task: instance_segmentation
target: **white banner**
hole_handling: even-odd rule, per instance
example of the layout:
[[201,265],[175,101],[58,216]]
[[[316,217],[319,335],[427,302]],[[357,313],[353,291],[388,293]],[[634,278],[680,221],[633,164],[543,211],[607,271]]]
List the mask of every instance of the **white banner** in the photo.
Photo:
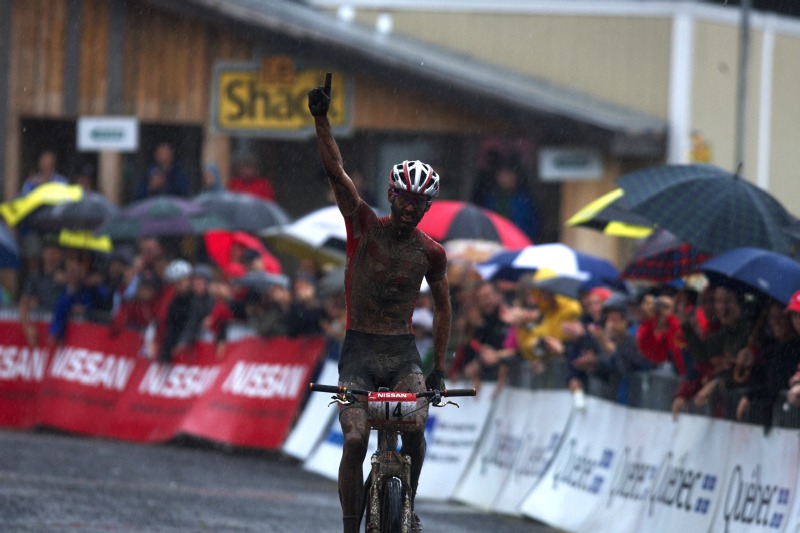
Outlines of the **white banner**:
[[717,506],[712,531],[723,533],[754,532],[796,532],[800,527],[800,520],[796,517],[790,523],[791,503],[797,500],[795,495],[798,469],[798,441],[797,432],[783,429],[773,429],[766,435],[760,426],[734,424],[731,430],[731,438],[728,444],[728,464],[724,485],[719,487],[720,502]]
[[[331,401],[331,394],[319,393],[311,393],[302,413],[282,447],[283,452],[299,460],[305,460],[317,446],[330,426],[332,420],[336,418],[338,411],[337,407],[328,405]],[[338,383],[338,371],[337,362],[330,360],[325,360],[320,374],[315,381],[322,384],[334,385]]]
[[[426,430],[427,451],[418,489],[417,497],[426,499],[443,501],[451,498],[472,456],[483,431],[493,405],[494,383],[483,383],[477,397],[452,398],[460,407],[430,408]],[[468,388],[469,383],[449,383],[450,388]]]
[[[569,415],[571,397],[566,391],[554,392],[536,391],[507,387],[495,399],[495,407],[486,425],[486,429],[469,468],[466,472],[454,494],[454,498],[464,503],[488,510],[497,505],[506,513],[517,513],[517,505],[536,481],[535,476],[543,471],[541,461],[548,461],[557,446]],[[523,493],[517,493],[511,498],[500,502],[498,497],[510,483],[526,485]],[[516,472],[523,474],[515,481]],[[550,413],[547,407],[552,407],[556,410]]]
[[527,403],[517,404],[516,409],[524,408],[529,411],[521,447],[510,473],[496,496],[492,506],[493,510],[501,513],[518,515],[520,505],[527,495],[541,479],[553,460],[561,443],[569,421],[573,403],[572,395],[565,391],[536,391],[527,399]]
[[617,517],[611,522],[601,519],[598,512],[607,500],[609,487],[613,479],[617,456],[625,448],[626,438],[624,430],[628,409],[587,396],[585,409],[574,411],[560,447],[546,474],[525,499],[519,509],[523,514],[570,531],[612,531],[608,527],[622,517]]

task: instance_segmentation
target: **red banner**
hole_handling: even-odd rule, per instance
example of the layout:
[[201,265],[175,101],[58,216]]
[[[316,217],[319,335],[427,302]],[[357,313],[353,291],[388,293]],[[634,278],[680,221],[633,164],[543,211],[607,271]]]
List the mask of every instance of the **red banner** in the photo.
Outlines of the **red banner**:
[[0,425],[23,428],[41,425],[78,433],[146,442],[165,441],[183,433],[237,445],[273,449],[280,447],[295,418],[311,374],[322,352],[323,340],[319,338],[275,339],[248,338],[228,343],[224,357],[218,360],[211,344],[199,343],[168,366],[137,356],[142,343],[140,336],[129,331],[113,338],[104,326],[95,324],[70,324],[64,344],[52,350],[43,347],[29,348],[18,322],[0,322]]

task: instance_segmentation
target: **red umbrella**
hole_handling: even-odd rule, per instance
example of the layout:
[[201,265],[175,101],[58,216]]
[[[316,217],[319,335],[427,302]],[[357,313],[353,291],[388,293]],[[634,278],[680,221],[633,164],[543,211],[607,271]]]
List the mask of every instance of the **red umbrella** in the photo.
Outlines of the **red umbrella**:
[[244,232],[237,231],[213,230],[205,233],[204,237],[207,252],[210,258],[217,263],[226,277],[240,277],[246,273],[246,268],[232,255],[237,253],[236,250],[248,249],[258,252],[262,259],[265,272],[276,274],[281,273],[281,264],[264,246],[258,238]]
[[428,212],[424,216],[418,227],[432,238],[440,242],[456,239],[474,239],[497,242],[512,250],[521,249],[532,244],[529,238],[515,225],[509,220],[494,212],[463,201],[445,200],[433,201]]

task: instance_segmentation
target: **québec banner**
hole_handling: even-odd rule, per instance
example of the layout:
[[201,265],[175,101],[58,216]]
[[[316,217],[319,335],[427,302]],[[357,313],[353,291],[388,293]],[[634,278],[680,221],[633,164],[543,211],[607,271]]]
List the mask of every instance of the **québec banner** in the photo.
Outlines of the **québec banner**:
[[[182,433],[240,446],[277,449],[282,445],[306,396],[307,384],[322,352],[322,338],[286,339],[246,338],[228,343],[223,359],[218,359],[212,344],[200,342],[168,365],[138,357],[142,338],[131,331],[112,337],[104,325],[84,323],[71,324],[64,343],[54,348],[28,346],[19,323],[0,320],[0,426],[29,428],[39,425],[82,434],[145,442],[166,441]],[[45,325],[41,323],[40,338],[44,338]]]

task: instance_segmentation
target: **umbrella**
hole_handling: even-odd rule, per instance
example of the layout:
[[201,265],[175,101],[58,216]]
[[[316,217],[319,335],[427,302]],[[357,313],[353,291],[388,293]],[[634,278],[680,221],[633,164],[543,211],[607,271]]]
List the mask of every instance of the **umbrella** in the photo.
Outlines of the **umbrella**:
[[212,230],[205,233],[204,240],[209,257],[220,267],[224,275],[230,277],[239,277],[246,273],[245,265],[230,256],[235,243],[243,248],[257,252],[261,258],[264,266],[264,270],[270,273],[277,274],[281,272],[280,262],[267,250],[258,238],[242,231]]
[[455,261],[459,261],[467,263],[476,263],[485,261],[494,255],[506,249],[498,242],[475,239],[455,239],[445,242],[443,245],[449,262]]
[[58,182],[51,182],[40,185],[27,194],[4,203],[0,204],[0,213],[8,225],[14,226],[38,208],[47,205],[56,205],[65,202],[72,202],[80,200],[83,195],[83,189],[77,185],[68,185]]
[[652,231],[653,224],[645,217],[630,210],[622,189],[618,188],[605,194],[586,205],[566,221],[565,225],[569,227],[574,226],[584,227],[600,231],[606,235],[633,238],[643,238],[648,236]]
[[576,300],[580,298],[580,293],[584,290],[586,282],[578,278],[562,275],[555,276],[531,282],[530,286],[536,289],[545,290],[571,298]]
[[257,233],[274,226],[281,226],[290,222],[290,218],[284,210],[275,202],[261,199],[251,195],[225,191],[213,191],[200,194],[193,198],[194,202],[206,208],[208,212],[219,216],[227,222],[230,229]]
[[771,251],[750,247],[743,247],[730,250],[708,260],[699,267],[702,272],[706,273],[712,283],[721,281],[719,276],[740,282],[784,304],[788,303],[793,293],[800,289],[800,263],[784,255]]
[[0,224],[0,268],[18,268],[19,266],[20,253],[18,245],[13,235],[12,235],[4,224]]
[[90,231],[62,229],[59,233],[58,240],[58,245],[68,248],[81,249],[105,253],[110,253],[113,248],[111,240],[107,235],[96,235]]
[[791,222],[783,228],[783,232],[795,240],[800,241],[800,218],[795,218],[793,217]]
[[626,266],[620,277],[624,279],[637,279],[658,282],[668,282],[685,276],[698,270],[699,265],[711,257],[711,255],[701,251],[687,243],[681,242],[679,238],[667,230],[657,229],[639,245],[633,257]]
[[612,263],[608,260],[577,251],[562,243],[553,243],[529,246],[519,251],[502,252],[475,267],[484,279],[495,280],[518,280],[521,275],[543,268],[551,270],[556,274],[575,278],[585,282],[615,284],[619,277],[619,273]]
[[531,244],[530,239],[516,226],[509,220],[494,212],[463,201],[445,200],[433,201],[429,210],[423,217],[418,226],[421,230],[437,241],[443,242],[455,239],[478,239],[498,242],[508,249],[518,250]]
[[243,276],[233,279],[231,283],[236,286],[245,287],[254,291],[259,292],[266,290],[274,286],[279,286],[284,288],[288,288],[290,284],[287,276],[283,274],[276,274],[263,271],[254,270],[246,273]]
[[206,209],[186,199],[173,196],[158,196],[153,198],[137,201],[122,209],[114,216],[95,230],[95,234],[104,234],[117,240],[147,237],[177,236],[202,233],[212,229],[227,228],[227,223],[217,215],[208,214]]
[[85,192],[78,201],[69,201],[55,205],[49,205],[41,207],[28,217],[26,221],[30,227],[44,231],[58,231],[64,228],[75,230],[92,230],[104,223],[119,212],[119,207],[98,192]]
[[329,206],[314,211],[285,226],[270,228],[261,233],[274,250],[284,253],[293,257],[313,259],[316,263],[321,264],[344,265],[345,259],[346,227],[342,216],[337,206]]
[[705,251],[717,254],[734,248],[755,247],[788,253],[791,247],[789,237],[780,230],[792,222],[792,217],[780,203],[769,194],[738,176],[711,165],[694,164],[690,165],[666,165],[634,172],[618,178],[617,182],[622,188],[631,210],[645,216],[659,226],[670,231],[683,241]]

